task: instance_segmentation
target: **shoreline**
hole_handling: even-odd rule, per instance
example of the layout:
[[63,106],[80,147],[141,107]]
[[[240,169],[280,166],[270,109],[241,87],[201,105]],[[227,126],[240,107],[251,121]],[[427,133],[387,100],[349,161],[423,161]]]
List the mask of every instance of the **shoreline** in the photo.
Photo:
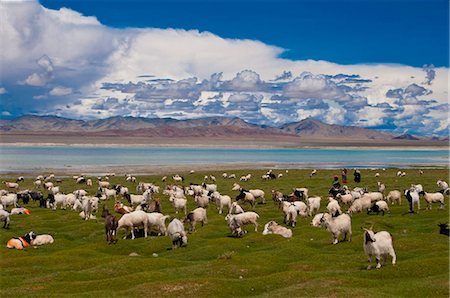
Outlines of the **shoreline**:
[[1,142],[0,147],[14,147],[18,148],[31,147],[57,147],[80,148],[163,148],[197,148],[201,149],[205,148],[218,149],[307,149],[330,150],[378,150],[380,151],[389,150],[426,151],[433,151],[448,150],[450,153],[450,146],[441,146],[437,145],[423,146],[413,146],[389,145],[383,144],[380,146],[375,146],[371,144],[363,145],[359,146],[353,145],[348,146],[344,145],[319,145],[321,144],[313,145],[308,144],[295,146],[284,144],[275,144],[271,145],[261,144],[211,144],[199,143],[195,144],[183,143],[176,144],[172,143],[144,144],[105,143],[96,144],[92,143],[74,143],[70,144],[64,143],[52,143],[44,142],[40,143],[30,142],[17,142],[5,143]]
[[341,163],[329,164],[325,165],[321,164],[291,163],[258,163],[254,164],[246,163],[236,163],[228,164],[224,163],[212,164],[205,163],[201,164],[161,165],[129,165],[107,166],[74,166],[62,168],[56,168],[48,167],[44,168],[22,169],[15,171],[0,169],[0,175],[5,176],[17,176],[17,174],[23,174],[30,177],[39,174],[54,173],[60,176],[82,175],[89,176],[102,176],[108,173],[114,173],[119,176],[129,173],[137,176],[152,175],[170,175],[179,174],[188,175],[192,169],[196,172],[215,171],[232,171],[255,170],[266,170],[271,169],[279,171],[282,170],[310,169],[331,170],[345,168],[353,169],[355,168],[369,170],[379,170],[392,168],[405,169],[449,169],[448,165],[422,165],[418,164],[402,165],[381,165],[369,164],[353,166],[349,166]]

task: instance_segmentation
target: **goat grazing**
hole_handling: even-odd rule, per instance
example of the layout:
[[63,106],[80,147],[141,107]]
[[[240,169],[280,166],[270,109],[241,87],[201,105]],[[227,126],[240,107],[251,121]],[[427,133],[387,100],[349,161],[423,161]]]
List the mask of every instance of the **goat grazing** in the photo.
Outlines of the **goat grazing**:
[[387,255],[390,255],[392,258],[392,264],[395,265],[396,263],[396,255],[393,246],[393,239],[390,233],[382,231],[375,233],[372,231],[364,228],[364,241],[363,245],[365,254],[368,256],[368,260],[369,264],[367,268],[369,271],[372,267],[371,263],[372,261],[372,257],[375,256],[377,264],[376,267],[377,269],[381,268],[381,260],[383,257],[383,263],[385,263],[387,259]]
[[174,249],[177,247],[186,246],[188,241],[187,235],[184,229],[184,225],[183,224],[179,219],[175,218],[169,223],[169,224],[167,228],[167,233],[170,238],[172,241],[172,249]]

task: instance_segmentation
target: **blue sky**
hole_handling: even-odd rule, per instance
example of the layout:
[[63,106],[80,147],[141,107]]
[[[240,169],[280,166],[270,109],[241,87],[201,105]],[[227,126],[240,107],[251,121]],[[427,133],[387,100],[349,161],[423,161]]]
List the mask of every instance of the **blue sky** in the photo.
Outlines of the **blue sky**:
[[366,63],[397,63],[421,67],[425,64],[449,67],[449,39],[448,0],[373,0],[302,0],[249,0],[171,1],[136,0],[124,1],[61,0],[40,1],[44,6],[56,9],[68,7],[88,15],[96,16],[101,23],[113,27],[142,27],[195,29],[212,32],[224,38],[255,39],[268,44],[279,46],[289,50],[282,56],[291,59],[304,59],[325,60],[343,64]]
[[268,1],[117,1],[34,1],[3,0],[0,6],[0,15],[4,16],[0,33],[0,118],[11,119],[25,114],[54,115],[77,119],[107,118],[111,116],[168,117],[182,119],[212,116],[239,117],[251,123],[276,126],[312,117],[330,124],[353,125],[400,133],[446,136],[449,130],[448,77],[448,1],[437,0],[421,1]]

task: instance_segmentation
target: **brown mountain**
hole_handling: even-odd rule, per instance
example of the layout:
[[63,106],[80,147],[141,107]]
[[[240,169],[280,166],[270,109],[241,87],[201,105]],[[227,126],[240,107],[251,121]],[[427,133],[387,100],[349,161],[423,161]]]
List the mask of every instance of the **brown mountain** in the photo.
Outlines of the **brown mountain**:
[[207,137],[211,136],[218,137],[249,136],[267,136],[269,141],[271,136],[283,136],[298,137],[302,139],[335,140],[354,140],[358,141],[371,140],[432,140],[430,138],[407,135],[397,136],[393,134],[369,129],[351,126],[330,125],[310,118],[297,122],[286,124],[278,128],[261,126],[248,123],[239,118],[212,117],[184,120],[178,120],[170,118],[114,117],[92,120],[76,120],[53,116],[36,116],[29,115],[10,120],[0,120],[0,129],[1,134],[62,135],[76,136],[83,135],[87,136],[136,137],[156,137],[165,138],[188,137]]
[[333,138],[356,139],[391,139],[395,136],[390,133],[381,132],[374,130],[352,126],[330,125],[314,119],[308,118],[298,122],[286,124],[280,127],[282,131],[304,137],[325,138]]

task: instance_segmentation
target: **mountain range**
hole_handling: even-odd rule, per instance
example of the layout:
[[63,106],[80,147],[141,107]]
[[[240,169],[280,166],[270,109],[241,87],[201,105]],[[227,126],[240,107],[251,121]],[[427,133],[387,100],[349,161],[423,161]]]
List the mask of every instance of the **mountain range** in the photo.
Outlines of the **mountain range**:
[[12,120],[0,120],[0,130],[1,134],[64,135],[111,136],[116,137],[126,136],[130,137],[163,137],[167,138],[184,137],[222,137],[266,135],[296,136],[301,138],[355,140],[443,140],[434,138],[406,134],[400,135],[352,126],[330,125],[315,119],[309,118],[296,122],[285,124],[279,127],[268,127],[249,123],[239,118],[212,117],[184,120],[179,120],[168,118],[123,117],[117,116],[103,119],[89,120],[77,120],[64,118],[56,116],[44,116],[26,115]]

